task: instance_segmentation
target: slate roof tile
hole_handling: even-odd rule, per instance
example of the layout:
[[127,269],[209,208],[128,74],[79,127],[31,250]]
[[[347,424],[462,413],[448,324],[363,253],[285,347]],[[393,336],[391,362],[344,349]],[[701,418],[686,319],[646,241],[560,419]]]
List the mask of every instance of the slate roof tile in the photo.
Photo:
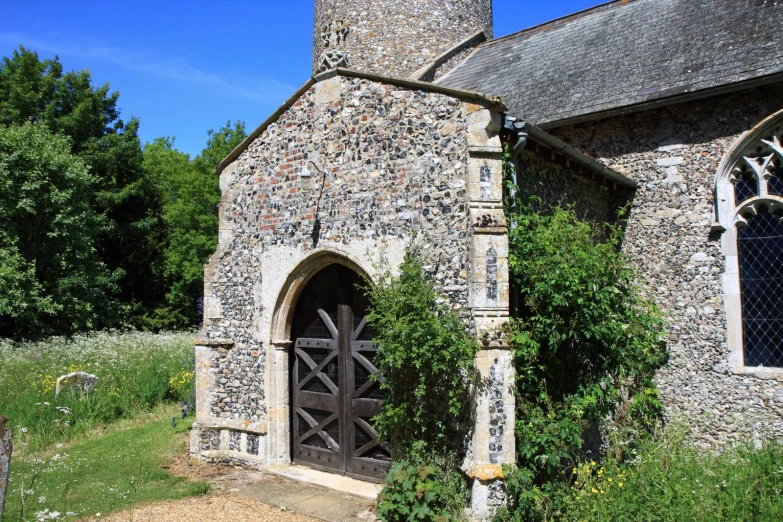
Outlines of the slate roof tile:
[[538,125],[553,126],[558,123],[658,100],[675,100],[678,96],[727,86],[783,73],[783,0],[617,0],[577,14],[485,43],[464,62],[436,83],[501,96],[512,114]]

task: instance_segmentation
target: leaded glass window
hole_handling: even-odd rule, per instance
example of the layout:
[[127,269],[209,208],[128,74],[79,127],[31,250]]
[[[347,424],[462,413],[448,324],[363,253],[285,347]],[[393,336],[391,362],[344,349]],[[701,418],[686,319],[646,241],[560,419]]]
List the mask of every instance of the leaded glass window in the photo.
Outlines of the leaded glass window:
[[[740,355],[744,367],[783,368],[783,155],[781,118],[777,115],[766,120],[734,146],[725,165],[725,174],[719,172],[718,187],[718,220],[729,233],[724,239],[735,245],[724,244],[727,254],[727,275],[739,278],[738,285],[731,283],[728,288],[739,288],[727,294],[727,318],[734,325],[741,326],[741,334],[736,330],[736,337],[730,337],[729,342],[734,354]],[[722,200],[727,204],[721,208]]]
[[771,213],[767,205],[761,205],[756,214],[748,213],[743,216],[747,224],[738,231],[738,247],[742,306],[743,338],[745,366],[783,367],[783,221],[783,209]]
[[771,174],[767,183],[769,195],[783,195],[783,160],[777,158],[772,163]]
[[740,168],[734,183],[735,196],[736,202],[742,202],[753,197],[758,196],[758,183],[754,175],[746,164]]

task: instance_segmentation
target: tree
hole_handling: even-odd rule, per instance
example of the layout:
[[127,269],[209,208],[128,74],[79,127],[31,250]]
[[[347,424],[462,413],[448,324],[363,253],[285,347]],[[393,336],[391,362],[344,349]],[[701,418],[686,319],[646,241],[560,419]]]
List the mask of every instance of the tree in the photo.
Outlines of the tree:
[[127,311],[135,309],[137,313],[154,308],[163,300],[162,285],[162,261],[163,223],[160,217],[162,202],[154,181],[146,177],[142,164],[142,152],[138,132],[139,121],[133,118],[126,124],[119,117],[118,92],[110,92],[108,83],[96,88],[92,85],[89,70],[65,72],[58,58],[40,61],[36,53],[21,47],[9,58],[3,58],[0,64],[0,125],[21,125],[31,122],[44,126],[52,133],[68,137],[70,152],[83,160],[92,179],[89,194],[89,204],[100,220],[99,234],[95,239],[95,247],[103,262],[114,275],[118,284],[117,298]]
[[213,171],[218,163],[246,137],[243,122],[237,122],[233,127],[229,121],[226,126],[216,132],[209,130],[207,146],[192,162],[188,155],[174,149],[174,139],[160,138],[144,146],[144,168],[149,178],[157,179],[163,198],[163,215],[167,235],[164,253],[164,267],[167,306],[159,309],[149,320],[150,327],[180,327],[197,323],[199,319],[198,304],[203,295],[203,266],[217,247],[218,222],[217,207],[220,197],[218,178]]
[[95,249],[95,240],[100,219],[90,207],[90,194],[95,181],[82,161],[70,153],[71,145],[66,138],[52,134],[41,124],[28,123],[22,126],[0,126],[0,336],[25,337],[62,333],[101,326],[111,307],[107,292],[113,288],[109,272],[100,260]]

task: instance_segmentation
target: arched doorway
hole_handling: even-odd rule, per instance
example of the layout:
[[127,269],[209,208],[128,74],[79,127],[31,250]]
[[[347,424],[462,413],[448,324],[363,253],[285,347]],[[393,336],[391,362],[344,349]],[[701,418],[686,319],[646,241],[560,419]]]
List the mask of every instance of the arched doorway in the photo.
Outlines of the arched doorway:
[[360,287],[362,283],[357,273],[342,265],[332,264],[319,271],[306,285],[297,302],[292,320],[291,395],[292,457],[295,462],[354,477],[381,481],[390,467],[390,455],[387,443],[379,440],[369,421],[379,412],[382,396],[378,383],[371,377],[379,372],[373,362],[376,348],[372,341],[373,333],[365,320],[368,303]]

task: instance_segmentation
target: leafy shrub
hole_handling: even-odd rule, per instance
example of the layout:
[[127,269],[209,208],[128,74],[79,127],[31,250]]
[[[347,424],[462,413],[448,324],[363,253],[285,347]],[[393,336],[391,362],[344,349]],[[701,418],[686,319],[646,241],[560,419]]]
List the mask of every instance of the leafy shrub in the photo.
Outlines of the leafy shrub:
[[375,361],[385,380],[380,386],[385,396],[381,413],[372,420],[380,436],[391,442],[396,457],[407,458],[425,452],[437,455],[448,455],[455,451],[461,441],[460,437],[467,426],[470,402],[467,390],[474,371],[474,357],[479,345],[465,333],[465,326],[460,317],[446,306],[445,300],[438,295],[431,280],[426,277],[416,252],[409,250],[399,270],[399,276],[394,277],[387,273],[376,287],[369,288],[370,308],[366,321],[376,330],[375,340],[379,345]]
[[385,480],[384,488],[379,497],[378,517],[387,522],[403,522],[411,520],[422,520],[440,522],[464,519],[463,512],[468,494],[464,479],[458,469],[445,469],[431,464],[419,465],[404,460],[395,462]]
[[451,520],[461,518],[467,490],[464,478],[456,464],[464,453],[463,443],[466,431],[470,424],[470,404],[469,389],[474,376],[474,358],[479,345],[466,334],[464,322],[435,291],[433,281],[427,278],[417,252],[408,251],[396,277],[386,272],[376,287],[366,289],[370,300],[370,310],[366,320],[376,331],[375,341],[380,345],[374,361],[385,379],[380,386],[385,395],[381,413],[372,419],[379,436],[390,441],[395,462],[379,500],[379,514],[383,520]]
[[516,367],[516,419],[517,465],[507,483],[512,503],[511,509],[498,517],[520,520],[546,519],[559,508],[557,491],[569,478],[566,474],[586,453],[585,433],[610,418],[634,437],[654,426],[662,406],[652,377],[668,358],[662,338],[665,323],[661,312],[643,294],[636,275],[620,250],[622,229],[608,225],[598,228],[578,218],[573,208],[540,209],[540,201],[517,198],[510,207],[509,260],[512,289],[519,296],[519,307],[511,335]]

